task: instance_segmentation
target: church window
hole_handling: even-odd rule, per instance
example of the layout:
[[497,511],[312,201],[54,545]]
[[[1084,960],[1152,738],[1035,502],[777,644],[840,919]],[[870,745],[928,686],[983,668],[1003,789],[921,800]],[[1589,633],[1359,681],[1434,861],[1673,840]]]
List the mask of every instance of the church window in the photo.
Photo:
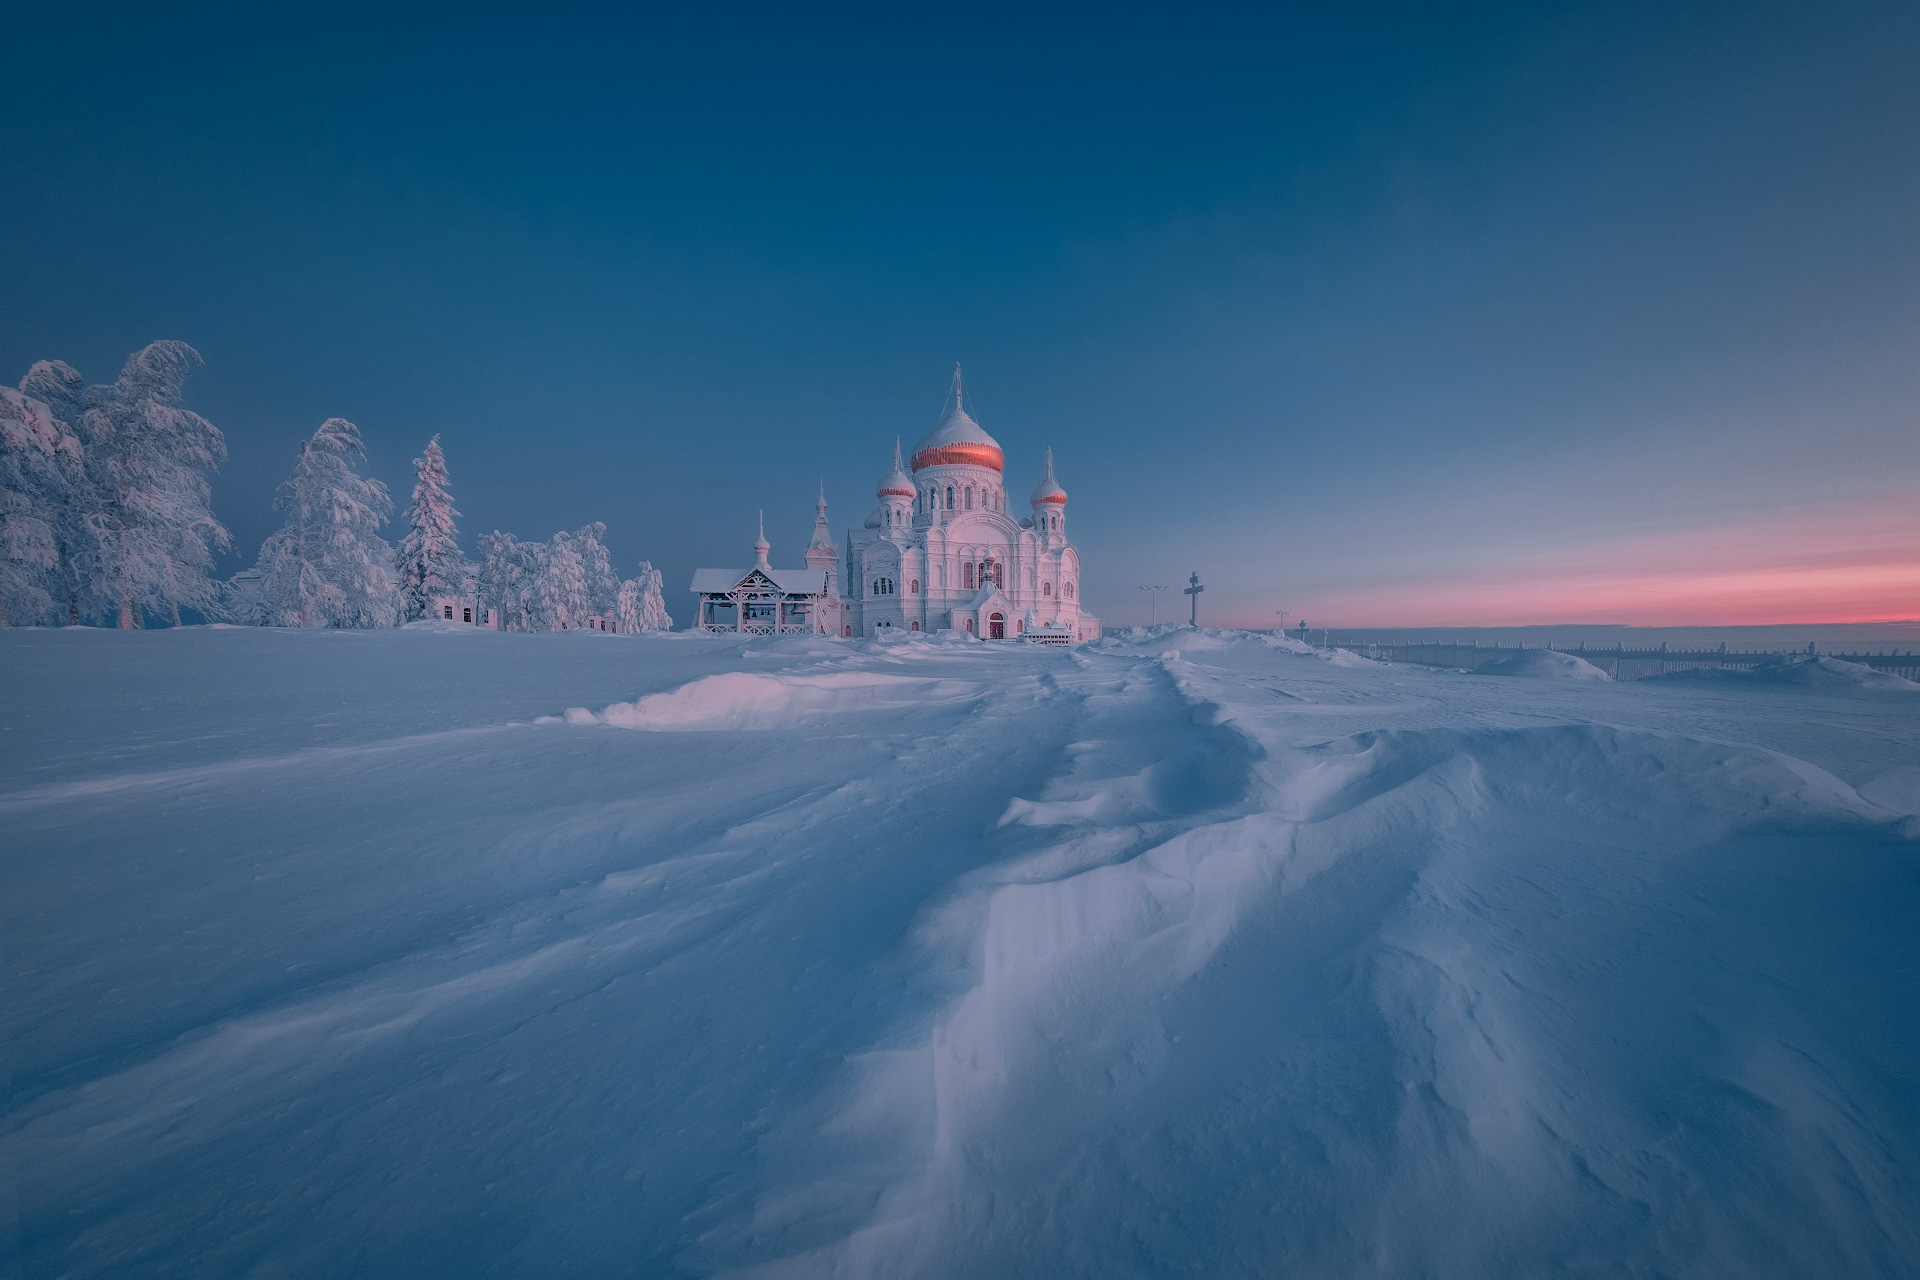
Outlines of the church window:
[[963,589],[971,589],[974,584],[973,573],[974,575],[974,566],[970,561],[963,565],[963,579],[962,583]]
[[967,486],[965,493],[965,501],[966,509],[971,510],[974,508],[974,491],[972,486]]
[[443,608],[443,620],[452,620],[452,605],[445,605]]
[[463,607],[462,611],[463,615],[462,621],[470,624],[473,620],[473,612],[471,607]]
[[972,618],[968,618],[964,620],[964,626],[966,631],[971,632],[974,630]]
[[910,580],[910,594],[918,595],[919,591],[919,583],[918,578]]
[[1045,583],[1042,588],[1043,596],[1047,597],[1051,597],[1052,593],[1052,583]]
[[888,578],[878,578],[873,581],[871,592],[874,596],[895,594],[895,586],[894,581]]
[[1074,584],[1070,581],[1064,585],[1064,595],[1068,598],[1074,598]]
[[946,501],[945,504],[947,509],[952,509],[954,505],[954,491],[952,486],[947,486],[945,497]]
[[912,621],[910,624],[910,631],[919,631],[919,625],[917,621]]

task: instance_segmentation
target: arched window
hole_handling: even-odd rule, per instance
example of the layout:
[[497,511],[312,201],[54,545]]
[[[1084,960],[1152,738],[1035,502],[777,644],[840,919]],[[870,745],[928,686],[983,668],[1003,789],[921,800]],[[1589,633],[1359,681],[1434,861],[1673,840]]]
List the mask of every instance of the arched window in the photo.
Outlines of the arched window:
[[954,490],[952,486],[947,486],[945,496],[945,505],[947,509],[952,509],[954,505]]
[[974,509],[974,490],[972,486],[967,486],[965,493],[965,501],[966,509],[970,510]]
[[963,579],[962,583],[963,589],[972,589],[974,584],[974,565],[970,562],[963,563]]
[[964,620],[964,626],[966,631],[971,632],[973,631],[973,621],[970,617]]
[[885,595],[895,594],[895,585],[892,579],[886,578],[877,578],[872,582],[871,594],[878,596]]
[[1074,583],[1070,581],[1064,585],[1064,595],[1068,598],[1074,598]]
[[912,621],[910,624],[910,630],[915,631],[919,631],[919,625],[917,621]]
[[910,594],[917,595],[919,592],[919,583],[918,579],[910,579]]
[[1043,584],[1042,591],[1044,597],[1051,597],[1052,593],[1052,585],[1050,582]]

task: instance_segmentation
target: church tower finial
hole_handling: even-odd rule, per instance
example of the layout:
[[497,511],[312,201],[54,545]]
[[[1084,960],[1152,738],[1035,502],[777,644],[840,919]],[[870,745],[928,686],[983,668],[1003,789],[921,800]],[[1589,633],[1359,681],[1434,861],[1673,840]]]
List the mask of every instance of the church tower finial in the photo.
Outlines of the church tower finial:
[[951,393],[953,400],[955,413],[963,412],[963,389],[961,365],[956,361],[952,382]]

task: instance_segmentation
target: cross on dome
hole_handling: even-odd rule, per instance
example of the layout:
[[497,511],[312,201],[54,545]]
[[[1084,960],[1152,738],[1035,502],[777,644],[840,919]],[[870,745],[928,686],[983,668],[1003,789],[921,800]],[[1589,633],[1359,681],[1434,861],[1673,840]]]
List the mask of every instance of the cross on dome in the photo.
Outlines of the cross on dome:
[[1055,477],[1050,445],[1046,451],[1045,471],[1043,481],[1034,491],[1030,500],[1036,506],[1045,503],[1064,505],[1068,500],[1066,491],[1059,485]]
[[911,477],[907,474],[903,465],[899,438],[896,439],[890,470],[880,483],[877,492],[882,499],[892,496],[912,499],[916,494],[915,486]]
[[961,367],[956,363],[951,390],[952,406],[941,423],[917,445],[911,460],[912,470],[916,473],[930,466],[959,465],[981,466],[997,472],[1004,472],[1004,455],[999,445],[964,409]]

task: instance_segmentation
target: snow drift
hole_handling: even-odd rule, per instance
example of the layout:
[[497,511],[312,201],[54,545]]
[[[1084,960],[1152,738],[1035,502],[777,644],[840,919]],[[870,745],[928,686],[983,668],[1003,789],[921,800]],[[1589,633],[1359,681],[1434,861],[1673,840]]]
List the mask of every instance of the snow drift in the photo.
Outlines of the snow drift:
[[1584,680],[1610,680],[1607,673],[1577,656],[1550,650],[1528,650],[1489,661],[1474,668],[1474,674]]
[[624,728],[662,731],[788,728],[833,715],[937,705],[963,699],[978,690],[973,683],[863,672],[808,675],[767,675],[745,672],[728,672],[701,678],[675,690],[649,695],[634,702],[609,704],[597,716],[578,707],[568,710],[569,723],[604,723]]
[[1648,678],[1665,681],[1700,681],[1839,691],[1920,692],[1920,683],[1866,666],[1828,657],[1804,654],[1780,654],[1752,668],[1704,668],[1669,673]]
[[2,633],[7,970],[17,1045],[3,1156],[20,1170],[20,1254],[28,1274],[234,1276],[281,1273],[860,1276],[1913,1275],[1920,1266],[1920,1035],[1914,1028],[1920,730],[1904,698],[1858,698],[1822,719],[1799,689],[1755,683],[1738,699],[1596,680],[1466,680],[1396,666],[1341,667],[1226,632],[1065,651],[1013,645],[847,645],[810,639],[654,643],[422,631]]

